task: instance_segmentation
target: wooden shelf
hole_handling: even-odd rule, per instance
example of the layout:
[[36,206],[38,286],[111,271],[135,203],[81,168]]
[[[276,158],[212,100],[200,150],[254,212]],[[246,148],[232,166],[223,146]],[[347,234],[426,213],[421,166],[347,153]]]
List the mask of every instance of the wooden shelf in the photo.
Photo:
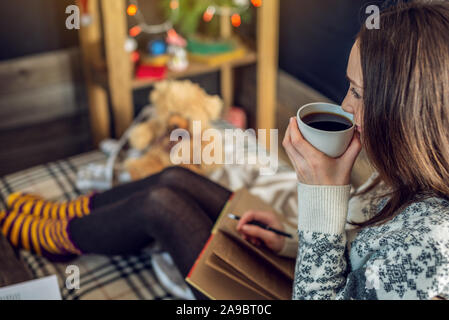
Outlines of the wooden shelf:
[[[190,61],[187,69],[181,72],[176,72],[168,70],[164,79],[138,79],[134,78],[132,81],[132,90],[141,89],[149,87],[158,81],[176,79],[195,76],[212,72],[217,72],[226,67],[234,68],[253,64],[257,63],[257,53],[251,50],[248,50],[247,54],[243,57],[221,64],[212,66],[204,63],[194,62]],[[90,67],[93,72],[92,76],[95,83],[105,88],[107,87],[108,79],[107,75],[108,73],[105,63],[98,63],[95,65],[91,64]]]
[[[257,62],[257,55],[254,51],[249,51],[244,57],[237,59],[233,60],[229,62],[214,66],[202,63],[194,62],[190,62],[189,67],[185,70],[181,72],[175,72],[167,70],[166,76],[163,80],[175,79],[194,76],[218,71],[225,66],[236,67],[253,64]],[[161,81],[158,79],[134,79],[132,85],[133,89],[139,89],[151,86],[156,82]]]
[[[159,80],[149,79],[135,79],[129,53],[124,50],[124,44],[128,35],[128,27],[125,0],[90,0],[89,5],[89,12],[94,18],[92,23],[87,27],[82,28],[80,32],[80,41],[83,51],[85,77],[88,85],[89,105],[91,124],[96,143],[110,135],[110,122],[114,121],[115,137],[120,137],[130,125],[134,116],[133,90],[149,87]],[[165,79],[171,79],[184,78],[219,71],[220,75],[221,96],[225,108],[232,106],[234,93],[233,68],[257,63],[257,128],[266,129],[274,128],[277,84],[279,13],[279,0],[266,1],[257,11],[257,52],[250,50],[244,57],[216,66],[192,62],[186,71],[180,72],[167,72]],[[231,38],[233,31],[229,17],[221,14],[220,23],[220,34],[223,39]],[[111,108],[113,117],[109,118],[109,103]],[[107,60],[102,61],[103,51]],[[81,0],[77,0],[77,4],[81,5]]]

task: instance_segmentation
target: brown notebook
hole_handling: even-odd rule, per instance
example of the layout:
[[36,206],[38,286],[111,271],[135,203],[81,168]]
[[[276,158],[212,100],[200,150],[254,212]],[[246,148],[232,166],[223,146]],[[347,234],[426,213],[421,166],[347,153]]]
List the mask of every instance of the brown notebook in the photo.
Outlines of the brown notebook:
[[[241,216],[250,209],[277,212],[259,198],[249,193],[245,188],[234,193],[222,211],[213,229],[210,237],[189,273],[186,279],[187,282],[207,296],[212,299],[246,300],[251,299],[290,299],[294,274],[295,260],[279,256],[267,248],[257,247],[242,239],[236,230],[237,222],[227,217],[229,213]],[[285,222],[284,218],[279,214],[280,219]]]

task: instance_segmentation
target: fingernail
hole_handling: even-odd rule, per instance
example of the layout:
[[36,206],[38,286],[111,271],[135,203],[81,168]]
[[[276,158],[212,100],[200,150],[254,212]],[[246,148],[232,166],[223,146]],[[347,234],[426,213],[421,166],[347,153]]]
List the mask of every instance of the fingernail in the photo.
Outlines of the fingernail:
[[248,231],[248,226],[246,225],[245,224],[242,228],[242,230],[246,231],[247,229]]

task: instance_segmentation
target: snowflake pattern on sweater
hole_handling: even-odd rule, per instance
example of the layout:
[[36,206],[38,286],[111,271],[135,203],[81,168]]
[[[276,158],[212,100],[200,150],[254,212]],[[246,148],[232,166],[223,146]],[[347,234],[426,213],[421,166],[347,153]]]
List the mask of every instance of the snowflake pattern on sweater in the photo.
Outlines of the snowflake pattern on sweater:
[[[430,299],[436,296],[449,298],[449,201],[438,198],[431,198],[411,204],[391,220],[379,226],[367,227],[356,233],[352,240],[347,238],[354,228],[347,222],[345,232],[334,234],[299,229],[299,244],[292,298],[297,299]],[[380,184],[364,195],[353,197],[349,202],[348,216],[347,221],[359,221],[367,219],[380,210],[387,201],[387,197],[379,197],[387,191],[384,184]],[[374,178],[373,176],[365,186]]]

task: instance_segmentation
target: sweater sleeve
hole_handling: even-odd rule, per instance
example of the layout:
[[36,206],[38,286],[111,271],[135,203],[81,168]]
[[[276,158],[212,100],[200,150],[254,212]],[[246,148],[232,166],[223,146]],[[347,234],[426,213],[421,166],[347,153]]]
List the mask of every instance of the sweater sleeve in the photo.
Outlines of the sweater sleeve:
[[344,286],[346,277],[347,263],[345,255],[346,241],[345,227],[351,186],[317,186],[298,184],[298,227],[299,245],[294,277],[293,299],[331,299],[335,298],[339,290]]

